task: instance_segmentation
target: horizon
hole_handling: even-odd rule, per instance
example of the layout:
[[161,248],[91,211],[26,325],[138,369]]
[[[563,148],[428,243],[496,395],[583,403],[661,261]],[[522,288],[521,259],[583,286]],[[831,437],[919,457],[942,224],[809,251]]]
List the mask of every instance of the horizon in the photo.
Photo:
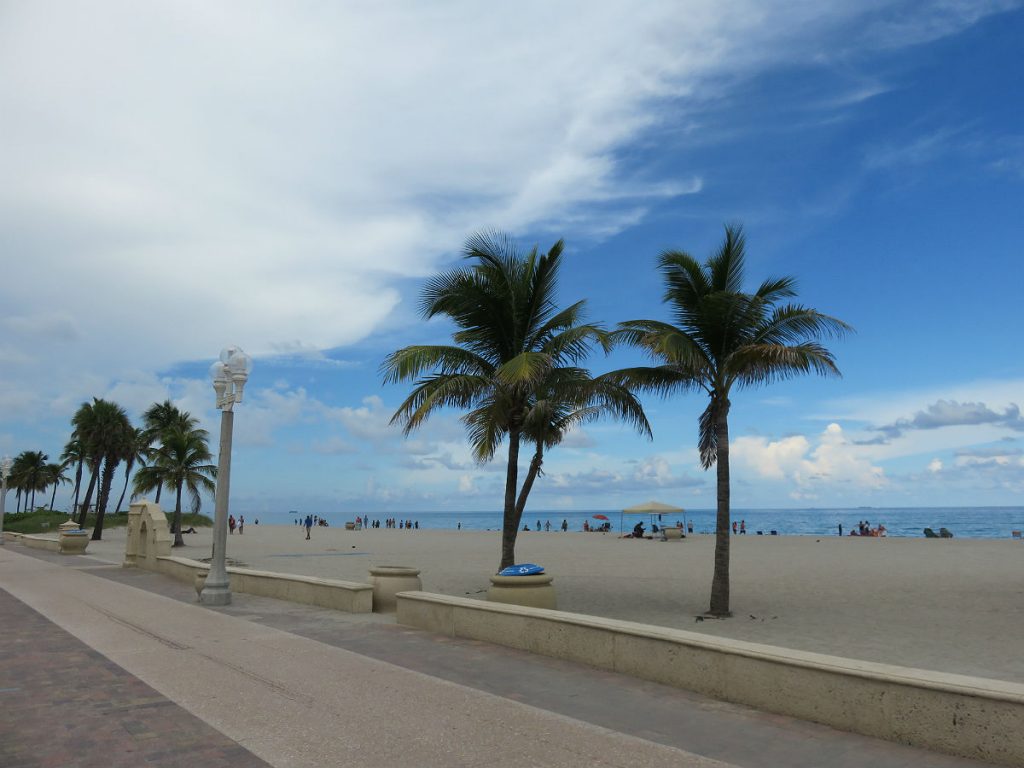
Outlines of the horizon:
[[[475,465],[457,411],[436,415],[407,439],[387,423],[410,387],[382,384],[378,366],[387,354],[408,344],[450,343],[451,324],[418,318],[419,290],[432,275],[460,264],[463,241],[491,226],[543,251],[565,238],[559,306],[587,298],[588,318],[609,326],[634,318],[666,319],[656,255],[677,247],[703,261],[720,243],[725,222],[742,223],[747,237],[747,291],[769,276],[794,275],[798,301],[852,324],[858,333],[830,343],[843,378],[809,376],[733,393],[730,419],[733,509],[1014,508],[1024,499],[1024,360],[1019,356],[1024,106],[1005,95],[1016,92],[1024,7],[1019,1],[839,4],[692,1],[635,8],[609,1],[572,8],[264,7],[258,15],[236,5],[112,3],[51,13],[43,2],[9,8],[0,58],[0,99],[6,118],[0,209],[7,255],[0,290],[0,454],[40,449],[57,461],[78,405],[96,396],[120,403],[136,423],[146,406],[168,399],[199,418],[217,452],[218,417],[207,371],[222,347],[237,343],[255,358],[244,401],[236,409],[230,505],[260,515],[297,506],[317,515],[348,507],[383,516],[414,507],[465,511],[502,501],[503,460]],[[606,510],[654,497],[690,509],[714,508],[715,474],[701,470],[696,445],[701,396],[643,397],[654,441],[605,420],[575,430],[546,456],[528,510]],[[621,349],[586,363],[595,373],[641,363],[638,352]],[[57,508],[70,506],[70,485],[57,490]]]

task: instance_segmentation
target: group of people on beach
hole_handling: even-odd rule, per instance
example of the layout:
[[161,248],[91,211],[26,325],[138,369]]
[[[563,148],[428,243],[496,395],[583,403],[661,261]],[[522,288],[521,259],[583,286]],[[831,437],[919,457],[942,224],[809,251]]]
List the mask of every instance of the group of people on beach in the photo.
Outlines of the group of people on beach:
[[[849,531],[849,536],[885,537],[887,534],[887,529],[880,523],[876,528],[872,528],[868,520],[858,521],[857,527]],[[843,528],[842,523],[838,523],[838,535],[843,536]]]
[[[411,520],[404,520],[393,518],[388,518],[383,521],[385,529],[419,529],[419,522]],[[381,526],[381,521],[376,519],[372,521],[365,517],[356,517],[356,523],[361,525],[365,528],[379,529]]]
[[[547,520],[543,525],[539,519],[536,522],[536,531],[551,531],[553,526],[550,520]],[[569,525],[567,520],[563,519],[560,527],[561,531],[566,532],[568,529]],[[531,529],[528,523],[524,523],[522,531],[530,531]],[[586,521],[584,523],[584,530],[588,530]],[[461,531],[461,521],[459,524],[459,528]]]
[[236,530],[236,526],[240,535],[244,533],[244,515],[240,515],[236,521],[235,517],[233,515],[229,515],[228,521],[229,533],[234,534]]

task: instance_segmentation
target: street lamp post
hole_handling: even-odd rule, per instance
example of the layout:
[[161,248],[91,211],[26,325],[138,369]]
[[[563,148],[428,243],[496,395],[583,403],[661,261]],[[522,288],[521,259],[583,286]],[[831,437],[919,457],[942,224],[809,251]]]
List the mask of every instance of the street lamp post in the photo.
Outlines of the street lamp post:
[[243,389],[252,365],[251,358],[238,347],[226,347],[220,354],[220,360],[214,363],[210,370],[216,397],[216,406],[221,412],[220,440],[215,502],[214,536],[210,570],[200,597],[202,603],[210,605],[228,605],[231,601],[231,593],[226,566],[225,550],[226,546],[233,420],[233,404],[242,402]]
[[7,482],[10,472],[13,463],[11,457],[5,456],[0,461],[0,545],[4,545],[3,526],[6,494],[7,492]]

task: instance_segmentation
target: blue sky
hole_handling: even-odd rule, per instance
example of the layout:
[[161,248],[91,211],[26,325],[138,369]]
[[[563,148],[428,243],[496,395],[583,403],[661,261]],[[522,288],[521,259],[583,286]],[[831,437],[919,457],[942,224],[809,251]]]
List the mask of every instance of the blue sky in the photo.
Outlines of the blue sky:
[[[833,345],[843,379],[809,378],[733,394],[733,502],[736,507],[1019,505],[1024,494],[1024,360],[1020,353],[1024,179],[1024,69],[1020,62],[1024,8],[1017,2],[719,3],[709,2],[481,6],[469,3],[322,6],[318,4],[101,3],[86,9],[44,2],[4,6],[0,36],[0,168],[0,230],[5,261],[0,291],[0,452],[61,451],[75,407],[93,395],[114,399],[136,416],[150,403],[170,397],[218,433],[207,369],[223,345],[239,344],[257,358],[245,401],[237,410],[231,503],[252,512],[483,510],[500,508],[503,467],[474,465],[456,412],[440,414],[407,440],[388,422],[406,389],[381,385],[378,367],[385,354],[411,343],[445,343],[452,328],[417,317],[417,295],[427,276],[458,261],[464,238],[482,227],[509,230],[525,246],[567,240],[560,290],[565,303],[587,297],[590,318],[610,326],[625,319],[666,318],[655,261],[660,250],[679,247],[703,259],[719,243],[725,221],[746,226],[751,286],[768,275],[795,274],[803,302],[851,323],[858,333]],[[650,442],[611,422],[587,426],[550,453],[529,505],[535,509],[610,509],[652,498],[698,508],[714,506],[713,474],[700,470],[695,444],[701,397],[644,400],[656,435]],[[589,361],[595,373],[639,361],[626,351]]]

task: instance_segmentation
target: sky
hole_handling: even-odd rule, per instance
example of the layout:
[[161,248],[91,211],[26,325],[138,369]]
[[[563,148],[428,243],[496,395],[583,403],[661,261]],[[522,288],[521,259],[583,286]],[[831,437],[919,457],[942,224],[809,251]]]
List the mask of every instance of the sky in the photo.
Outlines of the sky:
[[[451,324],[420,317],[417,298],[429,276],[462,263],[462,244],[484,228],[509,232],[525,248],[567,242],[558,291],[562,305],[587,298],[588,318],[610,328],[627,319],[669,319],[655,260],[664,249],[682,249],[703,260],[720,244],[725,223],[741,223],[747,234],[749,289],[768,276],[794,275],[802,303],[847,321],[857,332],[830,344],[843,378],[808,377],[732,393],[732,502],[735,508],[1024,505],[1024,301],[1024,63],[1024,4],[1007,0],[807,2],[734,1],[543,3],[67,2],[0,1],[0,453],[41,450],[56,459],[69,437],[72,413],[92,396],[115,400],[136,420],[150,403],[170,399],[199,418],[216,441],[220,423],[207,370],[223,346],[238,344],[255,358],[244,401],[236,407],[231,486],[231,508],[257,514],[501,509],[504,465],[475,465],[457,411],[440,412],[408,438],[388,423],[409,385],[382,385],[379,364],[400,346],[450,342]],[[535,509],[615,509],[652,498],[693,509],[715,506],[714,473],[701,470],[696,445],[702,397],[644,398],[653,441],[611,421],[586,425],[549,453],[528,505]],[[636,352],[621,350],[587,361],[594,374],[644,362]]]

